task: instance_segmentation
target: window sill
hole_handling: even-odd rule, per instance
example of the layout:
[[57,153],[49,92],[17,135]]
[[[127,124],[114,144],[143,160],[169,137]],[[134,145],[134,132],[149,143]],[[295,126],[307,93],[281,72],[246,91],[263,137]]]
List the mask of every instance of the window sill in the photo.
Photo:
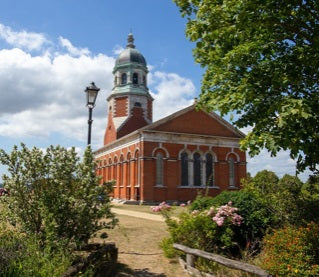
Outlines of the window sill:
[[203,189],[208,189],[206,188],[211,189],[220,189],[220,187],[218,186],[208,186],[210,187],[202,186],[179,186],[176,188],[188,188],[192,189],[196,188]]
[[239,187],[231,186],[227,188],[230,190],[239,190]]
[[167,186],[163,185],[156,185],[153,187],[158,188],[167,188]]

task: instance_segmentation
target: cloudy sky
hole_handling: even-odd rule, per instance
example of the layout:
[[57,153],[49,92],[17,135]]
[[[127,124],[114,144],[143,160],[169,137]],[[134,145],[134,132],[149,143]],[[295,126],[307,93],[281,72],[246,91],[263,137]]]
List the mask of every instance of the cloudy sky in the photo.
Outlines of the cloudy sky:
[[[200,91],[200,82],[203,71],[194,61],[192,55],[192,45],[184,36],[185,20],[181,18],[177,7],[169,0],[124,0],[120,1],[86,0],[1,0],[0,9],[0,147],[8,151],[16,144],[25,143],[30,147],[34,146],[45,148],[52,144],[59,144],[66,147],[75,146],[80,152],[86,147],[88,113],[86,108],[84,89],[93,80],[101,89],[93,115],[92,143],[94,148],[102,146],[105,125],[107,116],[106,99],[111,92],[113,79],[112,71],[116,57],[126,44],[127,35],[131,30],[135,37],[135,45],[145,56],[150,70],[148,83],[154,99],[154,121],[191,104]],[[265,150],[257,157],[248,159],[248,170],[253,175],[260,170],[265,169],[272,170],[280,176],[286,173],[295,174],[295,164],[286,152],[282,152],[275,158],[270,158]],[[298,176],[306,180],[308,172]],[[0,166],[0,173],[5,172],[4,168]]]

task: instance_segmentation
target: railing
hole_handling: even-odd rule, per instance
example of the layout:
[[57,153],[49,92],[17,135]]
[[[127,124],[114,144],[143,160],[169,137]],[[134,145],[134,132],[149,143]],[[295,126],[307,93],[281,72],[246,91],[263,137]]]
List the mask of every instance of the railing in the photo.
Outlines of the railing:
[[183,245],[177,244],[173,244],[173,247],[186,253],[186,263],[187,267],[194,268],[195,261],[195,257],[200,257],[205,258],[209,260],[214,261],[220,264],[229,268],[235,269],[254,274],[258,276],[264,277],[268,277],[272,276],[269,273],[262,269],[256,266],[246,263],[226,258],[222,256],[206,252],[201,250],[195,249],[190,248]]

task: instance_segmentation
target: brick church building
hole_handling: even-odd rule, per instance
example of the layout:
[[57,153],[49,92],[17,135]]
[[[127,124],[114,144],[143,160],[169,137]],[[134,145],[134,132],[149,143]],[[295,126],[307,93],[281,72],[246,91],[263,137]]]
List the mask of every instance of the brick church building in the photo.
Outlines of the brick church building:
[[213,196],[224,190],[235,190],[240,188],[240,179],[246,177],[246,160],[245,153],[239,150],[239,140],[245,135],[215,113],[195,110],[195,104],[152,123],[153,107],[153,99],[149,92],[147,85],[147,77],[148,71],[146,61],[142,54],[135,48],[133,35],[129,33],[127,46],[117,58],[113,72],[114,76],[114,86],[110,95],[107,99],[108,105],[108,121],[104,138],[104,146],[94,152],[95,158],[98,163],[97,172],[105,181],[116,180],[113,195],[114,199],[131,200],[145,202],[172,201],[182,201],[193,200],[199,192]]

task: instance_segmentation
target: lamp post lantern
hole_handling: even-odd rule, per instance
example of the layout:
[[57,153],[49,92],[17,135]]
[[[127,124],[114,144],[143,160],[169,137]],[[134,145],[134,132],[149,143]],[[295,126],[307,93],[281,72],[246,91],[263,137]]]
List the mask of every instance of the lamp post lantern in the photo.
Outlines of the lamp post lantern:
[[96,87],[95,83],[93,82],[89,85],[91,86],[86,87],[85,91],[87,100],[87,106],[89,110],[88,129],[88,137],[87,144],[90,145],[91,143],[91,128],[93,120],[92,119],[92,111],[95,105],[95,102],[100,88]]

